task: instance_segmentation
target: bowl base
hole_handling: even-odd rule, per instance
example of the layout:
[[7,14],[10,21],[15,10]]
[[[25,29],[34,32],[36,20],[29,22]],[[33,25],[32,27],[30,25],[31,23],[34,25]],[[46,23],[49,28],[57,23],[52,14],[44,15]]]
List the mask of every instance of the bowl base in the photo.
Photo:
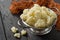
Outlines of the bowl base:
[[52,29],[52,27],[48,27],[50,28],[47,28],[41,31],[33,30],[35,29],[31,28],[28,30],[32,33],[30,34],[39,35],[44,35],[49,33]]

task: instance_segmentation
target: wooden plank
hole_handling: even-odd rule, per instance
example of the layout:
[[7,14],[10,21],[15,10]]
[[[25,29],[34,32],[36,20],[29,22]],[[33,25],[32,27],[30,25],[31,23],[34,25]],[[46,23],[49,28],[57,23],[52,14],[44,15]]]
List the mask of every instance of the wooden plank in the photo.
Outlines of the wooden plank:
[[[9,4],[11,0],[4,0],[2,3],[1,1],[2,5],[2,11],[1,9],[2,13],[2,16],[5,29],[7,40],[20,40],[20,39],[17,39],[13,36],[13,34],[10,29],[11,29],[12,26],[17,26],[15,27],[19,28],[19,32],[22,28],[19,27],[17,23],[17,22],[19,18],[18,17],[11,14],[8,8],[9,8]],[[24,40],[22,39],[26,40],[28,38],[23,36],[23,39],[22,37],[21,40]]]
[[60,32],[59,32],[54,29],[48,34],[43,36],[39,36],[31,34],[29,30],[28,31],[28,36],[22,36],[21,39],[17,39],[13,37],[13,34],[10,30],[10,29],[12,26],[16,26],[19,30],[19,32],[20,32],[22,28],[19,27],[17,23],[17,22],[19,18],[19,16],[13,15],[11,14],[9,10],[9,6],[11,2],[11,0],[4,0],[2,3],[1,1],[2,5],[2,11],[1,9],[2,13],[2,16],[5,29],[7,40],[60,40]]
[[6,40],[6,38],[4,32],[3,26],[1,18],[1,10],[0,12],[0,40]]

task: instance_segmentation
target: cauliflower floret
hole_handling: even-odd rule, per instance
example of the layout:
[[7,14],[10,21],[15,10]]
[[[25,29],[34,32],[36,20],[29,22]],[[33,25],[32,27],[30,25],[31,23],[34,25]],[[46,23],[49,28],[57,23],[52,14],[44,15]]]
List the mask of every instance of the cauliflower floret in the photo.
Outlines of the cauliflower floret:
[[49,24],[51,19],[50,20],[50,16],[48,16],[47,19],[47,24]]
[[32,16],[28,18],[25,22],[31,26],[33,26],[36,21],[34,17],[33,18]]
[[16,33],[15,32],[14,37],[19,38],[20,38],[21,34],[20,36],[20,33]]
[[27,15],[22,14],[20,17],[21,17],[21,19],[25,21],[27,19]]
[[44,10],[42,10],[41,13],[41,18],[43,19],[47,19],[47,15],[48,16]]
[[25,15],[29,12],[29,9],[24,9],[23,12]]
[[26,30],[22,30],[21,33],[21,35],[26,35],[27,33],[27,31]]
[[11,29],[12,32],[15,33],[18,31],[18,28],[17,28],[13,26]]
[[36,19],[36,20],[41,18],[41,15],[39,9],[38,11],[36,10],[34,14]]
[[41,28],[45,27],[45,23],[44,20],[40,19],[39,18],[35,24],[36,29],[37,28]]
[[29,11],[29,9],[24,9],[23,13],[20,17],[22,18],[20,19],[26,20],[27,18],[27,14]]

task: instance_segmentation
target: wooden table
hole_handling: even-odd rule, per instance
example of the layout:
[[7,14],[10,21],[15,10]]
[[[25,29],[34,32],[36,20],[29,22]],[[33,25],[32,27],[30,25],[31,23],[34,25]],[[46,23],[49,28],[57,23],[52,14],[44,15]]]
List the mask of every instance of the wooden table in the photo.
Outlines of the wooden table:
[[[56,28],[53,28],[51,32],[48,34],[43,36],[39,36],[31,34],[28,30],[28,35],[27,36],[23,36],[19,39],[18,39],[14,37],[12,32],[11,32],[10,28],[13,26],[17,27],[19,30],[20,31],[23,29],[19,26],[18,26],[17,22],[19,18],[19,16],[15,15],[13,15],[11,14],[9,9],[8,9],[11,2],[11,0],[0,0],[0,6],[2,6],[1,9],[2,7],[0,15],[0,40],[60,40],[60,32],[54,29]],[[60,3],[60,0],[55,0],[55,1]]]

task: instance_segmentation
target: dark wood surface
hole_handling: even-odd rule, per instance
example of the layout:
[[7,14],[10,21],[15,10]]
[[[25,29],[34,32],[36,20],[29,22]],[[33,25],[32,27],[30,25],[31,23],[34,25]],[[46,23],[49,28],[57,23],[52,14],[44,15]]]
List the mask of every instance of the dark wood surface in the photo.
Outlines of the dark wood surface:
[[[12,15],[9,9],[9,6],[11,2],[11,0],[0,0],[1,7],[2,9],[1,8],[2,18],[3,20],[1,20],[1,18],[0,18],[0,40],[60,40],[60,31],[55,30],[53,27],[52,31],[48,34],[43,36],[37,36],[37,35],[34,35],[30,33],[28,30],[28,35],[27,36],[22,36],[20,39],[17,39],[17,38],[13,37],[13,34],[10,29],[11,27],[14,26],[18,28],[20,32],[23,29],[20,26],[18,26],[17,22],[19,18],[19,16],[16,15]],[[60,0],[55,0],[56,2],[60,2]],[[2,23],[2,21],[4,22]],[[2,25],[3,24],[3,25]]]
[[1,18],[1,10],[0,13],[0,40],[6,40],[5,37],[6,39],[5,35],[3,26]]

